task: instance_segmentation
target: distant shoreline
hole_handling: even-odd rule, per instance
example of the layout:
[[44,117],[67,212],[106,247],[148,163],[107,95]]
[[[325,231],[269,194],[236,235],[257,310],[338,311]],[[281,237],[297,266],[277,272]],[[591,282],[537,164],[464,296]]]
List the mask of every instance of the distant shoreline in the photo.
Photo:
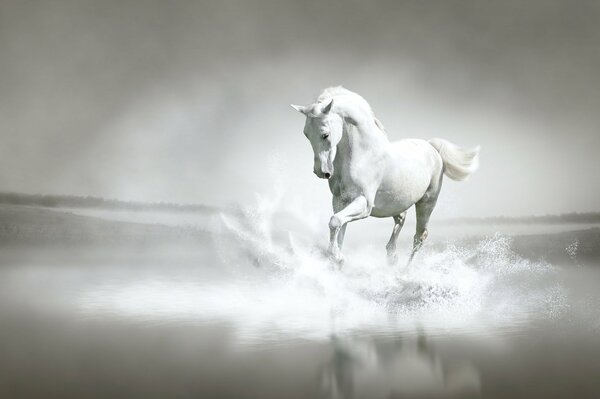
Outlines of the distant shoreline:
[[180,204],[165,202],[160,202],[148,203],[132,201],[127,201],[90,196],[56,195],[26,194],[9,192],[0,192],[0,204],[36,206],[50,208],[88,208],[112,210],[151,211],[160,211],[197,212],[216,212],[220,210],[216,207],[199,204]]
[[[193,212],[204,213],[215,213],[225,210],[218,207],[200,204],[181,204],[166,202],[157,202],[149,203],[133,201],[127,201],[90,196],[55,195],[28,194],[9,192],[0,192],[0,204],[34,206],[49,208],[79,208],[112,210],[149,211]],[[563,214],[543,215],[519,216],[512,217],[504,216],[480,217],[462,217],[438,219],[437,223],[448,224],[456,223],[477,225],[486,224],[561,224],[565,223],[582,224],[600,223],[600,212],[572,212]]]
[[486,224],[572,224],[593,224],[600,223],[600,212],[590,212],[582,213],[573,212],[555,215],[531,216],[509,217],[502,216],[484,217],[464,217],[441,219],[438,222],[446,224],[456,223],[477,225]]

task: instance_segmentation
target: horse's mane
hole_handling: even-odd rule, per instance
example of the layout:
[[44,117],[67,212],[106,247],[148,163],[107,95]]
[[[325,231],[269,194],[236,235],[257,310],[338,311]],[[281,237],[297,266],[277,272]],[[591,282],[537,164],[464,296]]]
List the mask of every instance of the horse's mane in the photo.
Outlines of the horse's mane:
[[354,102],[360,105],[367,110],[368,113],[372,116],[376,126],[380,129],[382,133],[386,134],[383,124],[376,118],[372,109],[368,102],[364,98],[358,94],[347,89],[341,86],[332,86],[324,89],[318,97],[315,103],[325,103],[338,96],[345,96],[350,98]]

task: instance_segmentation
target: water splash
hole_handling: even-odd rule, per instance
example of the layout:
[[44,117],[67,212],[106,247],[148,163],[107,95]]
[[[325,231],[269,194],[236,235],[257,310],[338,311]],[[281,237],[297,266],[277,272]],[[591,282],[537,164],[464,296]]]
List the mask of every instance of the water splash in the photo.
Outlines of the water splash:
[[[198,266],[219,268],[224,276],[218,279],[194,282],[171,279],[138,281],[130,285],[105,287],[87,294],[81,301],[82,310],[88,313],[102,311],[149,320],[181,320],[201,322],[223,321],[234,324],[241,338],[248,339],[276,337],[283,335],[323,338],[339,334],[408,332],[425,327],[430,330],[465,331],[506,328],[525,322],[532,316],[557,317],[566,303],[563,288],[550,278],[555,268],[545,263],[528,261],[517,256],[510,248],[510,238],[497,234],[469,246],[448,243],[443,251],[425,247],[411,267],[388,266],[382,249],[367,245],[345,248],[346,261],[341,270],[324,255],[323,238],[303,222],[302,215],[285,215],[278,213],[281,195],[270,198],[257,196],[255,205],[222,215],[214,223],[214,247],[220,258],[219,264]],[[286,217],[293,227],[282,228],[277,225]]]
[[565,250],[567,254],[572,261],[577,262],[577,255],[579,246],[579,242],[576,238],[572,243],[565,248]]

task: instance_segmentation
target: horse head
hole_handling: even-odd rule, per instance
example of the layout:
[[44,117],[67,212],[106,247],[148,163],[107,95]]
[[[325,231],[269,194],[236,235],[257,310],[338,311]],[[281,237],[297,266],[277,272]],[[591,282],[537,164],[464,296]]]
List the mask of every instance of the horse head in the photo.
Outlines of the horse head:
[[334,105],[334,100],[332,99],[325,103],[320,102],[307,106],[292,105],[292,107],[306,116],[306,120],[304,128],[304,134],[310,142],[314,153],[314,173],[320,178],[328,179],[332,177],[334,173],[334,161],[336,154],[337,146],[342,137],[343,131],[343,118],[335,112],[331,112]]

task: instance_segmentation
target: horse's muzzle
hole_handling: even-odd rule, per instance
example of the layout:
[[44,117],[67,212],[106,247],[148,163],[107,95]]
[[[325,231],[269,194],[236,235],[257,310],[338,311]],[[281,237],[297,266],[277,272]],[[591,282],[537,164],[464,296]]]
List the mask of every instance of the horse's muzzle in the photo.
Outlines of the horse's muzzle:
[[332,175],[331,173],[327,172],[320,172],[314,171],[314,173],[318,178],[325,179],[330,179]]

